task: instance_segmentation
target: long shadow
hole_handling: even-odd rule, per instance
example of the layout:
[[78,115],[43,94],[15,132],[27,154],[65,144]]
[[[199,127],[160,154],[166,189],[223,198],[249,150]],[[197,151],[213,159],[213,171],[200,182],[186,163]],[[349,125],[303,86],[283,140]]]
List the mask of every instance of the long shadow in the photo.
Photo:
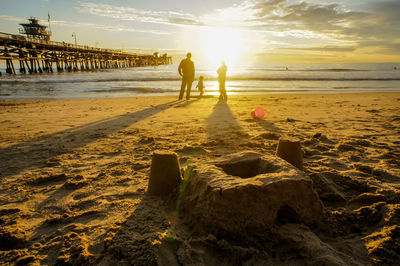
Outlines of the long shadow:
[[256,124],[266,130],[271,131],[276,133],[280,133],[281,131],[275,124],[269,121],[265,120],[255,120]]
[[199,100],[199,98],[196,99],[188,100],[178,103],[173,107],[175,108],[186,107],[195,102]]
[[96,264],[108,265],[117,264],[121,264],[121,262],[127,262],[127,265],[157,265],[154,242],[160,238],[159,234],[166,231],[169,226],[166,211],[166,206],[162,199],[146,194],[142,198],[141,202],[136,206],[135,210],[117,230],[113,238],[105,243],[102,255],[97,259]]
[[220,101],[214,106],[212,114],[206,119],[207,137],[208,141],[216,141],[220,144],[236,145],[238,140],[243,138],[247,136],[247,135],[240,124],[236,119],[231,110],[228,104],[224,101]]
[[0,178],[17,174],[25,169],[44,166],[47,161],[55,156],[71,152],[74,149],[88,144],[120,130],[146,118],[154,115],[175,105],[179,100],[169,102],[148,108],[133,113],[129,113],[118,116],[100,120],[83,125],[38,137],[23,143],[16,144],[6,148],[0,149]]

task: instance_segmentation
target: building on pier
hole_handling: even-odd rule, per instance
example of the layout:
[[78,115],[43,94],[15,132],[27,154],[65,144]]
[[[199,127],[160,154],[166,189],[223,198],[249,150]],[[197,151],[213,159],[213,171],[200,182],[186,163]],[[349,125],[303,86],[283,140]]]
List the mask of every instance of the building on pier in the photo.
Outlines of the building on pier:
[[39,20],[33,17],[27,20],[31,22],[29,23],[24,23],[18,24],[24,27],[19,29],[20,34],[26,34],[28,38],[35,39],[44,40],[48,42],[50,41],[51,33],[51,32],[47,30],[47,26],[41,25],[39,24]]

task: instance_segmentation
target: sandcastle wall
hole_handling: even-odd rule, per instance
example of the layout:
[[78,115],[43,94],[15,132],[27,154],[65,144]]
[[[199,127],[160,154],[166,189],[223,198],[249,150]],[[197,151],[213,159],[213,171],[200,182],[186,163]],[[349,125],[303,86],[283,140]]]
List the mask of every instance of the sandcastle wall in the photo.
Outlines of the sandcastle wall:
[[184,209],[191,217],[212,229],[236,233],[256,234],[258,230],[265,230],[277,223],[296,222],[311,224],[318,221],[323,208],[322,204],[313,188],[311,179],[301,171],[277,156],[271,155],[261,155],[251,152],[241,152],[212,163],[200,163],[194,166],[194,171],[189,181],[185,192]]

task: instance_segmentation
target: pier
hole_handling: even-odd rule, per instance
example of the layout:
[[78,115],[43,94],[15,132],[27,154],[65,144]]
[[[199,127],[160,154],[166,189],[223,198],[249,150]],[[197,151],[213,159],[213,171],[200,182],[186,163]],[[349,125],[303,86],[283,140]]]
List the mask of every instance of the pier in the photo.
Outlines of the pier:
[[0,61],[5,60],[6,64],[6,73],[11,74],[16,74],[17,70],[21,73],[46,73],[69,71],[67,72],[86,70],[137,67],[165,65],[172,63],[172,58],[166,54],[160,55],[156,52],[150,55],[146,55],[133,53],[128,53],[121,50],[109,49],[105,49],[67,43],[50,41],[51,32],[47,31],[45,26],[39,24],[37,19],[31,18],[29,24],[21,24],[24,28],[20,29],[20,33],[27,35],[16,35],[0,32]]

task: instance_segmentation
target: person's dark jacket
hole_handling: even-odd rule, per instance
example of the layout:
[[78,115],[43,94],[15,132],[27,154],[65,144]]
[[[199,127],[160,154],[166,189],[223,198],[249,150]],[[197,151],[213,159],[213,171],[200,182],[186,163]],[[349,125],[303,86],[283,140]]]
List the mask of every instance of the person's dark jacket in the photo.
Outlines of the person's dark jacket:
[[193,81],[195,76],[195,70],[193,61],[192,61],[188,58],[182,60],[178,68],[178,71],[179,73],[183,78],[184,79],[188,81]]

